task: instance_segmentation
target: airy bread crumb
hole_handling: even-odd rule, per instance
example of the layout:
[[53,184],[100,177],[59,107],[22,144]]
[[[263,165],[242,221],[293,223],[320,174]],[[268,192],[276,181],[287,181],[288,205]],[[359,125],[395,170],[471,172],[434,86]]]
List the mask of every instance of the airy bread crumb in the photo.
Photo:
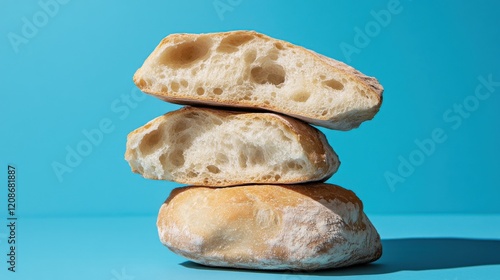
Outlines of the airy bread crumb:
[[357,127],[364,121],[372,119],[381,106],[383,89],[376,79],[365,75],[341,62],[325,57],[307,49],[251,31],[235,31],[231,32],[206,34],[174,34],[166,37],[146,60],[140,69],[134,74],[134,81],[141,90],[166,101],[182,104],[202,104],[265,109],[296,117],[312,124],[340,130],[349,130]]
[[271,113],[248,113],[192,107],[187,107],[156,118],[128,135],[126,157],[133,171],[142,174],[145,178],[175,181],[181,183],[216,187],[254,183],[272,183],[287,184],[326,180],[338,169],[340,163],[337,156],[321,132],[308,124],[292,118]]

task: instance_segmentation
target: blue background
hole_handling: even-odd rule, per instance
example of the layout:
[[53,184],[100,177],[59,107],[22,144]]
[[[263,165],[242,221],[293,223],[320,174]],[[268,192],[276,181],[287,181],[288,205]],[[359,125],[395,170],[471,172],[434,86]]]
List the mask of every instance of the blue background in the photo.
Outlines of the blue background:
[[[132,81],[132,76],[160,40],[171,33],[199,33],[246,29],[255,30],[305,47],[325,55],[348,63],[368,75],[377,77],[385,89],[383,106],[374,119],[361,125],[360,129],[344,132],[322,129],[342,161],[339,171],[328,181],[354,190],[363,201],[367,215],[445,214],[499,214],[500,124],[500,87],[496,85],[488,98],[479,101],[466,117],[453,112],[454,122],[442,116],[457,105],[472,101],[480,77],[500,82],[500,1],[420,1],[400,0],[399,13],[392,15],[388,23],[371,30],[366,44],[356,43],[357,30],[373,27],[374,13],[387,9],[389,0],[352,2],[348,1],[248,1],[128,1],[66,0],[51,17],[35,19],[44,10],[37,1],[19,1],[5,0],[0,3],[0,77],[1,85],[0,118],[0,169],[9,164],[16,165],[18,173],[18,216],[28,218],[50,218],[154,216],[176,183],[147,180],[131,172],[124,155],[127,134],[153,118],[179,107],[139,93]],[[75,149],[86,138],[82,131],[96,130],[102,120],[110,122],[113,131],[106,133],[87,155],[59,180],[53,169],[54,162],[65,164],[68,148]],[[410,174],[399,174],[400,162],[421,153],[415,142],[430,138],[434,129],[441,129],[447,138],[421,159]],[[22,37],[24,19],[44,22],[24,43],[14,46],[8,38],[14,33]],[[357,48],[356,52],[346,56],[341,47],[344,43]],[[386,178],[388,172],[401,177],[401,181],[391,185]],[[0,211],[4,216],[6,190],[1,188]],[[213,3],[226,3],[228,9],[219,15]],[[155,234],[154,225],[146,231]],[[129,103],[123,98],[132,98]]]

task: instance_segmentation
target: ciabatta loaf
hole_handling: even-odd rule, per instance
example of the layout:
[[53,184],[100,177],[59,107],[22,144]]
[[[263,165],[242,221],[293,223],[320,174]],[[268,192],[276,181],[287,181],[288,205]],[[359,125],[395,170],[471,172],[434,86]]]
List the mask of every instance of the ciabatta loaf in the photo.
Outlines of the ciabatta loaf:
[[338,169],[340,163],[337,156],[321,132],[302,121],[272,113],[248,113],[192,107],[185,108],[168,113],[151,121],[142,127],[130,133],[127,140],[127,150],[125,156],[133,171],[142,174],[145,178],[168,180],[186,184],[209,186],[226,186],[252,183],[257,184],[271,183],[286,184],[326,180]]
[[381,256],[382,250],[380,238],[376,230],[363,212],[363,205],[353,192],[334,185],[313,183],[304,185],[254,185],[223,188],[189,187],[174,189],[160,210],[157,222],[160,241],[174,252],[203,265],[254,269],[293,270],[313,270],[339,267],[370,262],[376,260]]
[[304,48],[251,31],[235,31],[231,32],[204,34],[174,34],[164,38],[134,75],[134,81],[141,90],[166,101],[182,104],[201,104],[258,108],[278,112],[298,118],[313,124],[339,130],[349,130],[357,127],[364,121],[372,119],[381,105],[383,88],[375,78],[366,76],[346,64],[326,57]]

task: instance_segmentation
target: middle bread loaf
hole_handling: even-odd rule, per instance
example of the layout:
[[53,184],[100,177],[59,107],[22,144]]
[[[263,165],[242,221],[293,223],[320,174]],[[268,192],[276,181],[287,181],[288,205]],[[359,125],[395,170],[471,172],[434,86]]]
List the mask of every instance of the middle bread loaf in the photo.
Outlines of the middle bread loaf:
[[128,135],[127,149],[125,157],[134,172],[139,173],[147,178],[169,180],[185,184],[219,187],[246,184],[292,184],[326,180],[338,169],[340,162],[336,154],[328,143],[323,133],[308,124],[293,118],[273,113],[254,113],[220,110],[196,107],[186,107],[156,118]]

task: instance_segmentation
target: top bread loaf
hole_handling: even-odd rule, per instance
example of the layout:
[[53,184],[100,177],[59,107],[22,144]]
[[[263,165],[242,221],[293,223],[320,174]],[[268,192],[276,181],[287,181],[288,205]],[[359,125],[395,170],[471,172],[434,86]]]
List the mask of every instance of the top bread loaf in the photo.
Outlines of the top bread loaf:
[[383,88],[375,78],[366,76],[353,68],[343,63],[326,57],[304,48],[251,31],[235,31],[231,32],[202,34],[172,34],[163,39],[134,75],[134,82],[142,91],[166,101],[181,104],[201,104],[262,109],[277,112],[301,119],[309,123],[338,130],[349,130],[357,127],[364,121],[372,119],[381,106]]

